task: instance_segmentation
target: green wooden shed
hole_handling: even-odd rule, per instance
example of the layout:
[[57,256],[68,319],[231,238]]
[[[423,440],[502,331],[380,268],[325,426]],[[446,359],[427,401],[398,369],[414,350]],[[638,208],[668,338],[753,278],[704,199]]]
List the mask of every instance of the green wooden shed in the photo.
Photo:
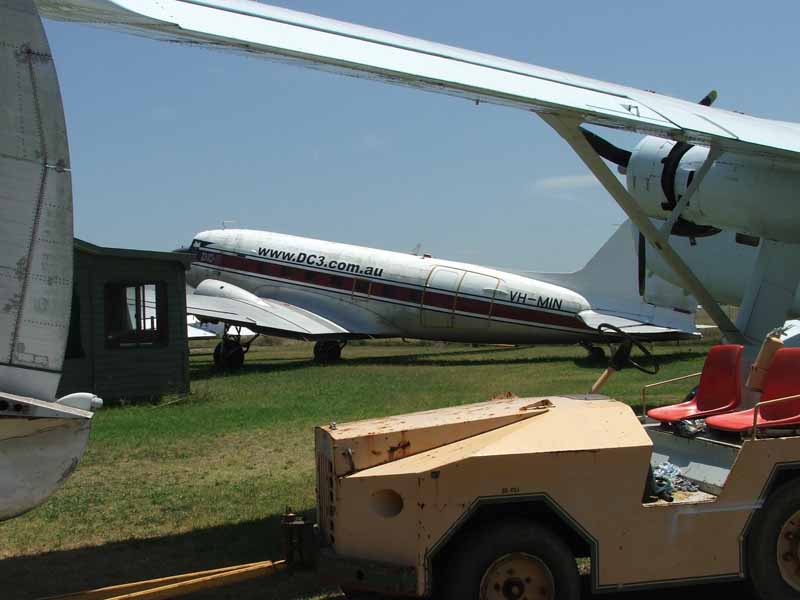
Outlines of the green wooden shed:
[[188,354],[185,291],[185,272],[192,258],[187,254],[101,247],[76,239],[74,258],[74,289],[70,327],[63,372],[58,394],[62,396],[74,392],[93,392],[107,401],[132,401],[157,398],[167,393],[186,393],[189,389]]

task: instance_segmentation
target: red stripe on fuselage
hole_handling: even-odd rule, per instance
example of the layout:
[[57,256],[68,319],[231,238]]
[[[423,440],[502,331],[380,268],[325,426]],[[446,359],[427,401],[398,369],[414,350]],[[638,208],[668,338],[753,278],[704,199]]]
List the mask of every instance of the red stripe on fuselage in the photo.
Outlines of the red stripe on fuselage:
[[385,282],[327,273],[297,266],[293,266],[240,256],[219,253],[215,253],[215,261],[207,266],[217,266],[275,278],[350,292],[359,292],[373,298],[407,302],[433,308],[459,311],[486,318],[505,319],[585,330],[589,329],[581,319],[571,315],[562,315],[543,311],[521,305],[512,305],[436,291],[429,288],[422,289],[412,288]]

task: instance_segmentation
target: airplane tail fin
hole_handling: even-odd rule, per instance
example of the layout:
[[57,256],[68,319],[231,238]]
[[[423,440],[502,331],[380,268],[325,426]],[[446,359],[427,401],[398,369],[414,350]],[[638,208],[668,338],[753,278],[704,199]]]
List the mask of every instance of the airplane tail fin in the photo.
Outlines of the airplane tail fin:
[[0,163],[0,262],[0,391],[47,400],[55,399],[66,346],[72,296],[73,248],[72,191],[65,119],[55,67],[39,14],[33,0],[0,0]]
[[614,318],[621,324],[628,322],[625,328],[635,333],[638,326],[642,334],[660,329],[674,330],[692,336],[696,335],[695,315],[697,306],[696,300],[682,289],[647,271],[645,249],[640,240],[639,232],[630,221],[625,221],[586,264],[583,268],[573,273],[536,273],[531,276],[578,291],[591,303],[593,315],[584,315],[588,325],[605,320],[614,324]]

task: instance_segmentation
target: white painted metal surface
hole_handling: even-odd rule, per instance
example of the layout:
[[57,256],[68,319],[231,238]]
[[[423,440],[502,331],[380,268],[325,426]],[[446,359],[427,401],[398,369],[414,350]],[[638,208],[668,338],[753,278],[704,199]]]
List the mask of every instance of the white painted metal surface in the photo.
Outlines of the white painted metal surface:
[[694,307],[685,311],[685,295],[677,293],[678,303],[666,309],[642,301],[637,292],[635,246],[629,223],[622,226],[581,271],[571,274],[545,274],[529,277],[470,264],[260,231],[226,229],[199,233],[192,244],[193,262],[186,281],[197,288],[187,296],[187,311],[200,318],[224,321],[266,333],[313,340],[326,338],[401,337],[482,343],[564,343],[600,341],[596,325],[611,321],[646,339],[687,338],[695,334]]
[[[800,150],[800,125],[758,118],[539,67],[244,0],[38,0],[43,11],[53,18],[97,23],[123,29],[133,29],[156,38],[231,49],[281,60],[298,61],[329,69],[458,96],[516,107],[538,113],[567,140],[678,276],[682,285],[701,301],[728,340],[743,341],[743,337],[698,278],[670,246],[667,237],[654,230],[634,198],[607,171],[594,150],[587,147],[577,127],[580,123],[591,123],[715,148],[718,152],[759,157],[762,162],[743,166],[750,184],[730,197],[726,181],[717,177],[717,191],[709,191],[714,178],[698,191],[698,201],[685,208],[703,223],[727,226],[739,231],[781,241],[798,242],[797,209],[780,192],[797,190],[800,177],[796,172]],[[778,192],[778,198],[767,197],[769,211],[759,211],[764,198],[754,192]],[[716,163],[713,170],[719,175],[726,169]],[[766,173],[764,185],[756,181]],[[776,325],[785,315],[775,315]]]
[[55,399],[66,343],[72,294],[73,251],[71,182],[65,124],[58,82],[49,47],[34,4],[26,0],[0,0],[0,159],[0,205],[2,212],[0,223],[0,390],[50,400]]
[[246,290],[219,280],[204,279],[193,293],[187,295],[187,309],[191,314],[226,321],[249,324],[253,328],[268,330],[278,330],[301,335],[315,336],[330,334],[348,334],[347,330],[334,323],[295,306],[273,300],[267,301]]
[[44,15],[57,19],[98,23],[136,31],[160,39],[183,40],[236,49],[275,58],[299,60],[320,66],[444,93],[537,111],[574,115],[583,121],[700,144],[719,143],[722,150],[795,158],[800,154],[800,125],[760,119],[643,91],[466,50],[244,0],[38,0]]
[[75,469],[87,445],[93,412],[103,403],[91,394],[75,394],[56,400],[56,392],[60,377],[68,333],[73,285],[73,250],[71,182],[64,116],[57,77],[47,40],[34,3],[30,0],[0,0],[0,407],[0,521],[22,514],[45,501]]
[[[681,215],[693,223],[738,231],[742,233],[793,243],[800,242],[800,212],[797,208],[797,191],[800,186],[800,162],[793,164],[733,154],[723,154],[714,163],[705,179]],[[662,205],[667,202],[661,183],[664,161],[675,144],[671,141],[647,136],[634,149],[627,171],[627,189],[641,204],[648,216],[661,219],[669,218],[673,211],[664,209]],[[680,198],[686,195],[690,180],[696,180],[701,166],[709,153],[708,147],[692,147],[680,160],[674,179],[675,195]]]
[[12,518],[38,506],[57,490],[75,469],[84,453],[90,432],[92,413],[72,406],[40,401],[10,394],[0,393],[0,521]]
[[[736,233],[724,230],[718,234],[693,240],[686,238],[671,238],[670,243],[708,288],[713,296],[723,304],[739,306],[742,302],[748,285],[749,275],[753,272],[758,254],[758,247],[736,242]],[[680,283],[674,273],[663,261],[657,253],[649,249],[647,253],[647,266],[648,272],[647,289],[652,288],[649,276],[654,275],[667,280],[678,286]],[[795,291],[788,313],[789,318],[800,318],[800,286]]]

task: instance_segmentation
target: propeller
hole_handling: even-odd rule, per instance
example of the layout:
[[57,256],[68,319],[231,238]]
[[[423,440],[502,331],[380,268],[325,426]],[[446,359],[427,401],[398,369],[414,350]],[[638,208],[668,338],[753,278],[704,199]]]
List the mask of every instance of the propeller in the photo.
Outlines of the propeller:
[[[624,174],[629,164],[632,153],[622,148],[617,147],[598,135],[581,127],[581,132],[592,147],[601,157],[617,165],[620,173]],[[671,234],[694,238],[712,235],[719,233],[719,229],[708,226],[699,226],[684,219],[679,218],[672,230]],[[644,297],[646,290],[647,242],[641,231],[638,235],[637,252],[637,267],[638,291],[640,296]],[[674,199],[674,172],[665,163],[664,176],[662,180],[669,179],[669,185],[662,181],[666,197]],[[692,146],[679,142],[674,149],[677,158],[674,162],[675,170],[680,159]],[[703,106],[710,106],[718,99],[718,92],[713,89],[698,102]]]
[[581,127],[581,131],[588,142],[599,156],[617,165],[622,169],[627,168],[632,155],[630,151],[617,147],[598,135]]
[[637,258],[638,274],[638,288],[639,294],[643,299],[646,291],[646,266],[647,262],[646,249],[647,243],[643,234],[639,231],[638,238]]
[[699,104],[705,106],[711,106],[716,100],[718,96],[717,91],[712,89],[708,94],[699,101]]
[[[582,127],[581,132],[592,147],[601,157],[617,165],[621,171],[627,168],[632,155],[630,151],[624,149],[616,146],[600,136]],[[703,106],[710,106],[715,102],[718,97],[717,91],[712,89],[709,93],[704,96],[698,103]]]

